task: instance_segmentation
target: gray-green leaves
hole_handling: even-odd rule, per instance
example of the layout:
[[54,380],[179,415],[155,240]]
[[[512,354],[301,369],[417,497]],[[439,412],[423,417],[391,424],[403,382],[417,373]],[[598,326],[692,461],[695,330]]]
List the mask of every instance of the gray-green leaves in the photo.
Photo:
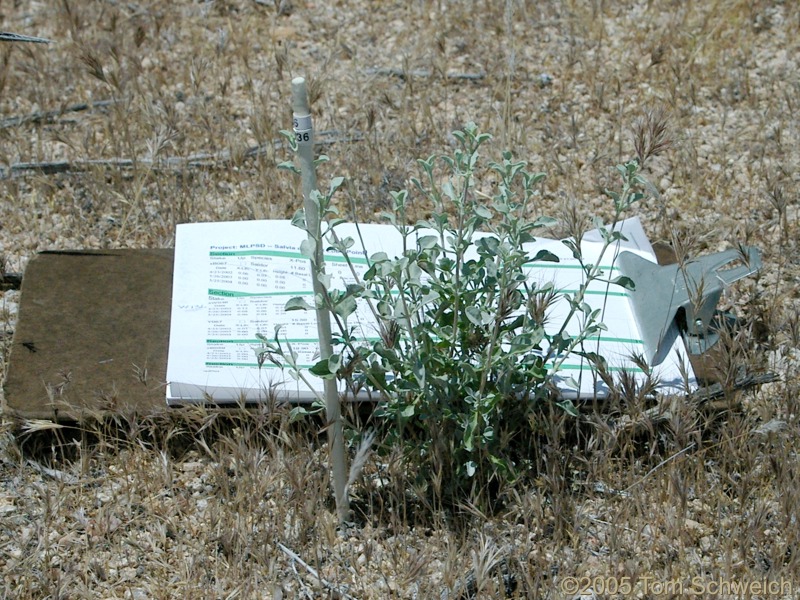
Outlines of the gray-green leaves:
[[[335,325],[333,356],[314,363],[308,372],[324,379],[339,378],[347,389],[368,389],[378,402],[374,415],[386,424],[385,448],[399,448],[418,474],[421,488],[435,481],[447,488],[438,491],[456,501],[472,490],[517,477],[527,466],[544,420],[553,418],[552,407],[576,417],[580,411],[573,402],[553,395],[557,383],[580,386],[562,366],[568,357],[577,356],[603,370],[606,360],[585,350],[583,344],[604,330],[600,307],[594,306],[586,290],[597,280],[632,291],[635,283],[625,276],[609,278],[597,264],[584,262],[579,237],[564,242],[580,266],[577,288],[564,293],[528,277],[533,264],[560,261],[555,253],[542,248],[532,256],[525,250],[540,231],[556,224],[555,218],[530,216],[545,175],[531,170],[525,162],[504,151],[501,161],[484,164],[481,153],[490,137],[471,123],[453,134],[458,146],[450,155],[417,160],[418,176],[411,178],[411,189],[389,192],[392,208],[382,214],[403,240],[401,256],[378,252],[367,255],[367,266],[355,283],[345,285],[326,274],[317,275],[325,293],[289,299],[286,311],[327,308]],[[354,274],[352,254],[359,236],[336,235],[342,222],[329,200],[344,181],[335,177],[326,193],[313,195],[324,221],[322,235],[301,245],[302,256],[312,258],[321,247],[343,259]],[[616,228],[621,212],[642,199],[643,182],[636,161],[618,166],[623,189],[609,193],[616,211],[612,222],[595,221],[606,250],[626,238]],[[262,360],[281,358],[290,366],[297,364],[289,342],[281,345],[277,335],[264,349]],[[434,207],[424,220],[412,224],[406,212],[413,200]],[[374,336],[365,336],[354,315],[361,306],[369,309]],[[567,304],[558,323],[550,323],[549,310],[556,297]],[[492,177],[491,195],[481,192],[475,180],[489,172]],[[298,211],[292,222],[303,229],[308,225],[303,211]]]

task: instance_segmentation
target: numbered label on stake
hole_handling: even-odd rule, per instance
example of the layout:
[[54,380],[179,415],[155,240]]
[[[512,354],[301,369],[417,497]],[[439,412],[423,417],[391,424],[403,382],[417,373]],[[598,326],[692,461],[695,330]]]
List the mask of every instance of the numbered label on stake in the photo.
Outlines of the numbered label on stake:
[[312,129],[304,130],[299,130],[295,129],[294,134],[295,132],[295,139],[298,144],[307,144],[312,142]]
[[296,131],[304,131],[312,129],[312,125],[311,116],[309,115],[302,116],[294,115],[293,118],[293,129]]
[[293,128],[297,144],[308,144],[312,143],[312,121],[310,115],[301,115],[293,114]]

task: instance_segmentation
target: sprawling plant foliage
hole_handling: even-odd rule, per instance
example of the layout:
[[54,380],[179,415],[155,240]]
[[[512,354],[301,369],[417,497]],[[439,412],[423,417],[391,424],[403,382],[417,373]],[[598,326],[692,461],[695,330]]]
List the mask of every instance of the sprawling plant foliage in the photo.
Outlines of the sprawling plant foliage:
[[[379,398],[375,415],[385,424],[385,445],[401,447],[418,474],[441,497],[455,499],[514,478],[524,469],[543,406],[553,404],[576,416],[574,403],[555,394],[554,378],[565,358],[576,352],[602,368],[602,357],[582,351],[583,342],[605,329],[596,310],[584,301],[589,283],[606,276],[598,265],[582,261],[579,239],[565,241],[582,266],[584,283],[574,292],[557,291],[551,283],[538,285],[527,274],[534,262],[559,260],[547,250],[530,257],[525,247],[539,230],[555,224],[554,218],[528,219],[543,173],[531,172],[526,164],[505,151],[500,161],[487,164],[496,183],[490,196],[479,192],[476,177],[487,170],[481,163],[480,148],[490,138],[471,124],[453,134],[460,144],[452,156],[435,156],[419,161],[420,177],[411,179],[412,189],[392,192],[393,211],[383,214],[403,238],[403,255],[392,258],[382,251],[369,256],[369,269],[359,278],[347,252],[357,243],[352,237],[337,237],[336,228],[346,221],[339,219],[331,201],[342,180],[334,179],[327,194],[313,195],[326,224],[320,234],[303,247],[303,252],[311,257],[314,244],[327,244],[349,261],[355,281],[342,290],[332,288],[330,277],[315,267],[316,276],[323,282],[327,294],[315,299],[316,304],[328,307],[336,325],[333,342],[336,353],[319,361],[309,372],[320,377],[345,379],[349,390],[367,389]],[[608,193],[614,202],[615,218],[611,226],[595,221],[605,241],[603,252],[623,236],[613,228],[623,212],[642,197],[645,180],[639,175],[637,161],[618,166],[622,181],[621,191]],[[279,330],[271,340],[262,335],[259,358],[281,356],[297,378],[305,378],[290,345],[281,341]],[[359,302],[368,303],[380,334],[375,342],[359,338],[360,329],[349,322]],[[420,194],[435,207],[429,219],[409,224],[406,216],[411,194]],[[548,323],[550,305],[561,297],[570,308],[562,323]],[[286,310],[314,308],[300,297],[288,301]],[[305,229],[305,216],[299,211],[293,223]],[[608,282],[628,287],[634,284],[624,277]],[[577,320],[579,333],[568,334],[566,327]]]

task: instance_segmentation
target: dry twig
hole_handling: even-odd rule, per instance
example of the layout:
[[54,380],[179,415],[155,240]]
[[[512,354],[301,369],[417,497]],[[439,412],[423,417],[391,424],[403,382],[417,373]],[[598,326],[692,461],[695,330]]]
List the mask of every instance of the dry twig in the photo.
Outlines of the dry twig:
[[110,106],[118,102],[118,100],[102,100],[89,103],[79,103],[55,110],[39,111],[26,115],[9,117],[0,120],[0,129],[5,129],[18,126],[29,123],[49,123],[54,121],[58,118],[67,113],[80,112],[88,110]]
[[[364,72],[368,75],[375,75],[395,77],[404,80],[409,77],[422,78],[427,78],[433,75],[432,71],[425,69],[408,70],[397,68],[367,68]],[[443,76],[448,80],[461,80],[478,81],[485,78],[485,73],[481,72],[473,73],[466,73],[448,72]]]
[[[197,153],[184,157],[170,156],[156,159],[144,158],[125,158],[93,159],[66,161],[23,162],[13,164],[6,168],[0,167],[0,180],[31,174],[52,175],[50,174],[81,172],[97,167],[127,169],[143,167],[155,170],[182,170],[188,168],[209,168],[226,166],[233,161],[232,153],[228,149],[215,153]],[[348,143],[360,141],[364,137],[358,132],[348,136],[343,135],[336,131],[323,131],[317,134],[314,145],[323,146],[338,143]],[[275,139],[270,143],[250,147],[241,155],[241,159],[248,159],[266,155],[269,148],[281,148],[286,142],[281,139]]]
[[309,565],[298,555],[283,544],[279,542],[278,547],[293,561],[299,564],[315,579],[325,588],[337,596],[346,600],[358,600],[319,575],[318,571]]

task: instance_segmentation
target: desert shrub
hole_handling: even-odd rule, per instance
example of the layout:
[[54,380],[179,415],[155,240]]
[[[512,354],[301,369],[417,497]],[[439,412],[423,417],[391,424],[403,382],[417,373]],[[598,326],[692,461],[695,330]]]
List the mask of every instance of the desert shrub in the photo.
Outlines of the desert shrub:
[[[291,299],[286,310],[328,309],[334,322],[334,355],[322,358],[309,372],[321,377],[343,379],[351,391],[368,390],[379,398],[375,415],[383,425],[385,447],[400,446],[419,483],[446,501],[479,497],[487,490],[495,490],[530,469],[530,449],[542,418],[555,406],[573,416],[579,414],[572,402],[556,392],[555,377],[568,381],[559,368],[568,357],[576,353],[602,369],[604,358],[582,350],[583,342],[604,330],[599,311],[584,300],[590,283],[599,279],[630,288],[634,284],[624,276],[609,281],[599,265],[583,261],[579,238],[565,241],[583,270],[583,283],[574,291],[556,290],[552,283],[538,284],[527,273],[534,262],[559,260],[553,253],[543,250],[531,257],[526,248],[536,233],[557,222],[549,217],[528,218],[543,175],[507,152],[485,166],[480,150],[491,137],[470,124],[453,134],[459,143],[452,155],[439,155],[418,161],[420,176],[411,179],[411,189],[391,192],[393,211],[382,214],[402,238],[403,255],[392,257],[380,251],[369,256],[367,271],[359,276],[348,251],[357,243],[352,236],[339,237],[336,230],[343,223],[331,201],[343,180],[335,178],[328,192],[312,194],[324,223],[320,232],[308,231],[302,209],[293,222],[310,233],[303,251],[311,260],[314,246],[322,243],[340,252],[350,265],[355,282],[336,290],[320,265],[313,266],[326,291],[312,306],[300,297]],[[614,227],[625,211],[642,198],[645,184],[636,159],[618,167],[622,188],[608,194],[614,204],[614,220],[609,224],[594,220],[605,242],[601,254],[624,237]],[[277,330],[272,339],[260,334],[259,360],[281,358],[296,378],[306,379],[290,346]],[[377,340],[366,340],[349,320],[360,302],[368,305],[380,332]],[[434,206],[429,218],[409,224],[406,210],[415,194]],[[562,322],[548,323],[551,305],[560,298],[570,306]],[[479,191],[480,178],[487,174],[496,181],[490,196]]]

